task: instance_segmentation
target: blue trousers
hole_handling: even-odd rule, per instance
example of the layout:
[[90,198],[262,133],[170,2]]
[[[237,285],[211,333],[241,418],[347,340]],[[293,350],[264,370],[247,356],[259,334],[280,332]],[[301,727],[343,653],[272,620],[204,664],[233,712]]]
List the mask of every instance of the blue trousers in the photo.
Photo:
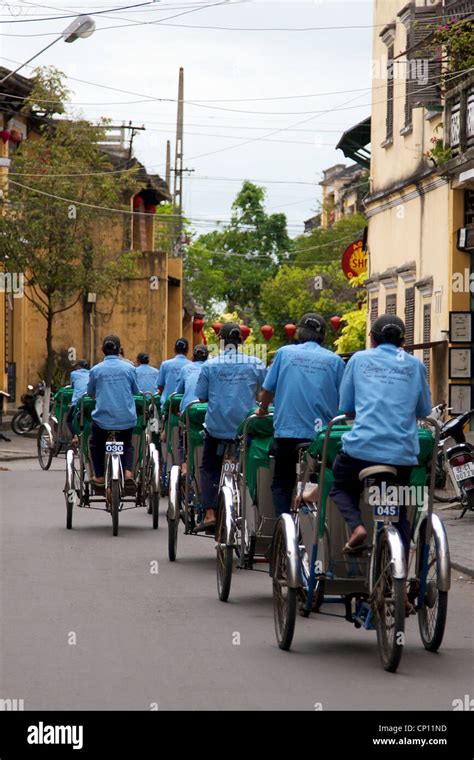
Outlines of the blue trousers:
[[[352,530],[363,524],[359,506],[359,502],[363,489],[363,482],[358,479],[359,472],[363,469],[380,463],[354,458],[341,451],[336,457],[333,467],[334,482],[329,495],[337,506],[341,514]],[[406,506],[400,505],[399,521],[395,525],[400,534],[405,551],[405,556],[408,562],[410,542],[411,526],[407,516]],[[409,486],[412,467],[406,466],[394,465],[397,470],[396,484],[402,486]]]
[[308,442],[307,439],[285,438],[276,438],[274,444],[275,463],[274,476],[271,485],[273,504],[276,516],[290,512],[293,492],[296,481],[296,467],[298,459],[298,455],[297,446],[302,443]]
[[[102,428],[93,421],[92,426],[90,442],[90,451],[95,474],[98,477],[104,477],[105,444],[110,431]],[[132,438],[134,427],[126,430],[117,431],[117,440],[123,441],[124,445],[124,452],[121,458],[123,470],[131,470],[133,466],[133,461],[134,449],[132,443]]]
[[217,509],[218,495],[218,491],[223,459],[224,452],[227,441],[216,438],[206,433],[204,441],[202,461],[200,467],[200,477],[202,504],[204,509]]

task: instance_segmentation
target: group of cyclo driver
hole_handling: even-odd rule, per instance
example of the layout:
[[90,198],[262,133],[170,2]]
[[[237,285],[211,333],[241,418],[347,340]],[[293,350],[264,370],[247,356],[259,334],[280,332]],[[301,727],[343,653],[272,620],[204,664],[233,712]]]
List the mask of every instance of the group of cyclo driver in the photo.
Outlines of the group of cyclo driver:
[[[385,314],[376,319],[370,331],[372,348],[354,353],[346,365],[338,355],[323,347],[326,328],[324,317],[308,312],[298,322],[297,343],[279,348],[268,371],[261,359],[241,350],[242,336],[239,324],[223,323],[219,334],[220,352],[210,359],[206,345],[196,345],[190,362],[188,341],[182,337],[175,342],[175,357],[163,362],[159,370],[151,366],[147,353],[138,354],[135,366],[124,358],[119,337],[110,334],[103,341],[104,360],[89,370],[86,362],[79,362],[71,375],[74,407],[85,392],[97,401],[92,413],[91,450],[95,485],[103,487],[105,442],[110,431],[116,430],[124,444],[123,466],[125,482],[133,483],[133,456],[132,435],[137,419],[134,396],[144,392],[161,394],[162,409],[172,392],[182,393],[181,414],[192,401],[207,402],[203,454],[200,469],[202,505],[205,515],[197,530],[210,532],[215,526],[219,484],[225,448],[235,437],[240,423],[257,404],[257,416],[266,416],[273,404],[274,447],[275,467],[271,489],[276,516],[290,512],[296,480],[296,467],[299,444],[312,441],[321,428],[339,413],[353,419],[353,424],[342,438],[342,448],[333,465],[334,482],[330,495],[352,532],[343,551],[356,553],[366,542],[367,532],[362,522],[359,501],[363,486],[358,477],[361,470],[376,463],[396,466],[399,486],[408,485],[412,468],[418,461],[417,417],[428,416],[432,409],[425,365],[403,349],[406,327],[398,316]],[[410,543],[410,527],[406,507],[401,505],[398,527],[407,557]]]

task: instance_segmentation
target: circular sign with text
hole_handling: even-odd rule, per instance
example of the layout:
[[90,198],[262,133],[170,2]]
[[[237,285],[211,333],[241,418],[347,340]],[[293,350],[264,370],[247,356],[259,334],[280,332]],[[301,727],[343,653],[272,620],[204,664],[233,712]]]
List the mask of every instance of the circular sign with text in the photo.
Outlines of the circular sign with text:
[[367,271],[367,252],[363,250],[363,240],[357,240],[349,245],[344,252],[342,257],[341,264],[343,272],[348,279],[359,276]]

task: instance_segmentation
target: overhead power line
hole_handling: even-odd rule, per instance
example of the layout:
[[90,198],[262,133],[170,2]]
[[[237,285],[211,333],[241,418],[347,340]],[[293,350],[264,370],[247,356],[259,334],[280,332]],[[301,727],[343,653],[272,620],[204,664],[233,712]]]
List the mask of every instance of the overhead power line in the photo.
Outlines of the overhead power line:
[[[348,31],[366,29],[383,28],[387,24],[361,24],[300,27],[233,27],[210,25],[169,24],[164,21],[140,21],[119,25],[98,28],[96,31],[104,31],[116,28],[127,28],[132,26],[153,25],[157,24],[182,29],[196,29],[214,31],[247,32],[266,32],[303,33],[319,31]],[[0,22],[1,23],[33,23],[39,21],[45,21],[58,20],[72,17],[69,15],[48,17],[36,19],[13,19],[8,22]],[[199,10],[216,5],[238,5],[249,0],[223,0],[223,2],[209,5],[203,5],[193,10]],[[98,11],[87,15],[95,15],[109,13],[113,10],[122,10],[127,9],[122,7],[117,9]],[[472,10],[455,14],[456,18],[472,16]],[[44,36],[57,33],[49,33],[26,35],[4,35],[7,36]],[[433,21],[446,19],[444,14],[429,19]],[[401,24],[400,19],[395,22]],[[128,6],[132,8],[139,6]]]

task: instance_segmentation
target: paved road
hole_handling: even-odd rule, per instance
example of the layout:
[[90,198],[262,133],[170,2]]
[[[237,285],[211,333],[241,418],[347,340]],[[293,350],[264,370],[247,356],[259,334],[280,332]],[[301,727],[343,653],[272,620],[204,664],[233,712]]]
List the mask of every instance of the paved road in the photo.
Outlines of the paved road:
[[[160,531],[153,531],[144,509],[123,513],[119,538],[112,538],[110,517],[103,512],[76,511],[73,532],[65,529],[61,463],[55,462],[50,473],[39,472],[35,461],[9,463],[10,472],[0,472],[0,636],[0,699],[23,699],[25,709],[149,710],[155,702],[161,710],[198,709],[284,709],[313,710],[319,702],[323,709],[422,709],[451,710],[453,700],[473,693],[473,632],[474,582],[454,576],[447,633],[442,651],[434,656],[421,647],[416,620],[409,619],[406,649],[397,675],[386,674],[380,666],[373,632],[358,631],[344,621],[328,617],[298,618],[293,650],[288,654],[277,649],[273,628],[271,586],[267,574],[240,572],[235,575],[229,604],[220,603],[216,595],[213,540],[179,535],[179,560],[172,564],[167,560],[165,506],[162,502]],[[149,564],[158,560],[159,573],[151,574]]]

